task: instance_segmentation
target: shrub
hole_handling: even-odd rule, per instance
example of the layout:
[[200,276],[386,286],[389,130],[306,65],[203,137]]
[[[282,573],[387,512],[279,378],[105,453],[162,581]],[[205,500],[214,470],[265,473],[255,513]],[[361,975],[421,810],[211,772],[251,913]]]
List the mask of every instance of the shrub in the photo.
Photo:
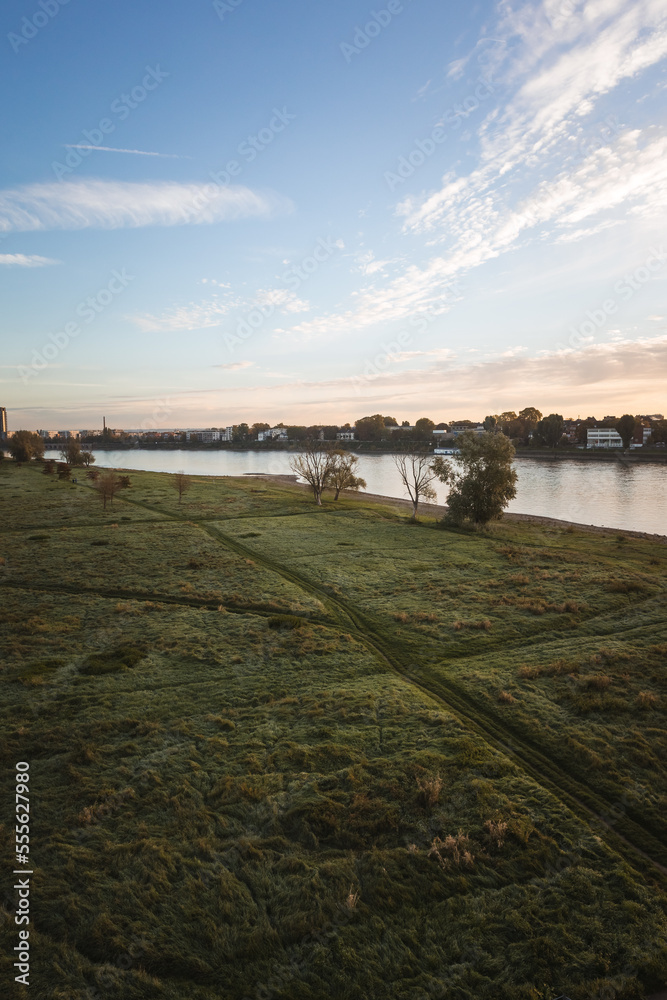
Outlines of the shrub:
[[499,692],[498,697],[498,701],[502,703],[512,704],[516,702],[515,697],[509,692],[503,689]]
[[434,777],[421,780],[417,777],[416,782],[420,792],[420,798],[423,805],[430,808],[437,803],[444,783],[439,775]]
[[612,679],[607,675],[598,674],[584,679],[584,686],[589,689],[604,691],[610,686]]
[[660,699],[654,693],[647,691],[640,691],[637,696],[637,703],[641,709],[652,709],[656,707]]
[[95,676],[127,671],[138,664],[147,654],[144,648],[139,646],[125,645],[103,653],[90,654],[79,668],[79,673],[85,676]]
[[503,820],[496,821],[492,820],[487,820],[484,825],[491,839],[496,842],[498,849],[503,847],[508,828],[508,823]]
[[300,618],[296,616],[284,614],[279,615],[273,615],[268,620],[268,627],[272,629],[298,629],[304,626],[305,622]]

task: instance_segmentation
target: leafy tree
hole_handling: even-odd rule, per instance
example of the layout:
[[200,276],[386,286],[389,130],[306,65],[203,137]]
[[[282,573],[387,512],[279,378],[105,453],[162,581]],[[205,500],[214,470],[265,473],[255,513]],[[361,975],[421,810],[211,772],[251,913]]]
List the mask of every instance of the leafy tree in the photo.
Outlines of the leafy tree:
[[495,415],[489,415],[485,417],[483,422],[483,426],[486,431],[490,431],[496,428],[498,421],[498,417]]
[[395,417],[384,415],[384,423],[385,427],[395,427],[399,425]]
[[100,476],[100,470],[92,468],[86,472],[86,478],[96,482]]
[[69,480],[71,475],[71,466],[65,463],[57,463],[57,474],[59,479],[64,480]]
[[233,427],[232,438],[234,444],[243,444],[247,443],[249,435],[249,428],[247,423],[242,423]]
[[36,433],[25,430],[19,430],[8,440],[8,448],[13,459],[19,463],[42,458],[44,453],[44,443],[42,438]]
[[623,414],[615,423],[615,428],[621,437],[624,449],[628,449],[635,432],[636,420],[634,416],[629,414]]
[[94,454],[89,451],[81,451],[81,464],[87,467],[91,466],[96,460]]
[[651,436],[648,442],[653,445],[667,443],[667,420],[662,420],[653,424]]
[[64,462],[71,466],[77,466],[83,464],[80,444],[78,440],[71,438],[63,445],[60,451],[60,455],[63,461]]
[[43,475],[51,475],[55,471],[55,467],[53,461],[47,460],[44,464],[42,471]]
[[462,470],[457,472],[451,464],[438,455],[432,465],[433,473],[442,481],[450,484],[450,492],[447,500],[448,517],[459,525],[468,519],[476,524],[485,524],[492,519],[500,517],[507,504],[515,497],[517,475],[511,464],[516,451],[510,440],[503,434],[487,432],[481,435],[466,433],[458,439],[459,453],[457,457]]
[[435,428],[435,423],[427,417],[422,417],[417,420],[415,424],[415,432],[416,436],[424,440],[431,441],[432,433]]
[[357,490],[366,488],[366,481],[356,475],[356,467],[358,463],[358,456],[337,449],[332,452],[332,463],[329,482],[330,487],[335,490],[334,500],[338,500],[340,490]]
[[525,421],[531,422],[536,425],[542,418],[543,414],[537,409],[533,407],[526,407],[519,412],[518,416]]
[[519,412],[514,430],[515,432],[509,436],[519,438],[524,445],[527,445],[535,431],[539,422],[542,418],[542,412],[533,407],[526,407]]
[[361,418],[355,421],[356,436],[361,441],[379,441],[383,437],[385,430],[385,419],[380,413],[375,415]]
[[334,456],[331,448],[323,447],[319,442],[307,441],[301,452],[294,456],[290,464],[294,473],[306,480],[312,489],[317,506],[322,504],[322,493],[330,484],[334,461]]
[[259,433],[270,429],[270,424],[263,422],[255,422],[250,429],[251,435],[256,438]]
[[182,495],[190,489],[191,483],[190,478],[181,471],[174,474],[171,480],[172,486],[178,493],[179,500],[179,504],[181,503]]
[[562,415],[555,414],[551,414],[539,421],[534,432],[534,436],[538,443],[550,447],[555,448],[559,443],[562,437],[564,428],[564,421]]
[[416,450],[407,450],[393,455],[393,460],[405,489],[413,506],[412,521],[416,520],[419,501],[436,499],[437,493],[431,484],[436,477],[431,465],[432,456],[431,452]]

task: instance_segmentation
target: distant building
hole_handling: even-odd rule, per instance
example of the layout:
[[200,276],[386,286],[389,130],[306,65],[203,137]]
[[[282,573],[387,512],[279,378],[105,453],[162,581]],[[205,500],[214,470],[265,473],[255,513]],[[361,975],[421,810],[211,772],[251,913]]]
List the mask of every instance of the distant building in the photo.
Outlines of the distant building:
[[587,448],[623,448],[623,442],[621,436],[614,428],[601,427],[589,428],[587,430]]
[[338,441],[344,441],[351,442],[355,441],[355,432],[352,430],[337,431],[336,437]]
[[0,440],[7,440],[7,412],[5,407],[0,407]]
[[272,440],[283,441],[287,441],[288,437],[286,429],[282,427],[277,427],[259,432],[257,440],[260,442]]
[[455,437],[471,432],[477,435],[480,435],[484,433],[484,428],[483,424],[475,424],[467,422],[462,422],[460,423],[452,423],[450,428],[449,435]]
[[220,430],[211,429],[207,430],[189,430],[185,432],[187,441],[197,441],[203,443],[213,443],[221,440],[221,434]]

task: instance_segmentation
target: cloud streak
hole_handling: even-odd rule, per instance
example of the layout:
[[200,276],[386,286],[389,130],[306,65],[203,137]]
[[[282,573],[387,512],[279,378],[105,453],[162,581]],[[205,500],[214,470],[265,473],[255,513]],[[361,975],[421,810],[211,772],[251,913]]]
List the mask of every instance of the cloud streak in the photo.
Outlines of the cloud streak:
[[162,158],[191,159],[191,157],[177,154],[171,154],[149,151],[143,151],[134,149],[130,149],[84,144],[64,144],[63,148],[93,150],[105,152],[113,152],[136,155],[157,157]]
[[267,217],[279,212],[289,212],[293,206],[288,199],[272,193],[259,193],[242,186],[222,186],[215,184],[181,184],[173,182],[136,183],[95,179],[36,184],[0,191],[0,232],[51,230],[108,229],[211,224],[252,217]]
[[0,254],[0,266],[17,266],[30,268],[57,265],[62,263],[61,261],[37,255],[11,254]]

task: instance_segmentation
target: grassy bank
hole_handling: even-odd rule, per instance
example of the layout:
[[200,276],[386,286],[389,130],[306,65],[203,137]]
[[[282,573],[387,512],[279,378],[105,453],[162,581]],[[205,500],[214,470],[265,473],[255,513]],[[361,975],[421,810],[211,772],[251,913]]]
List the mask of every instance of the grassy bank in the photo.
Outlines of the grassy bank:
[[[664,775],[667,548],[641,538],[507,522],[482,533],[445,531],[428,518],[412,527],[401,508],[348,497],[317,510],[306,493],[285,483],[198,477],[180,505],[167,475],[139,473],[106,513],[93,489],[5,463],[0,468],[0,581],[5,627],[0,635],[2,662],[3,840],[10,866],[14,833],[7,804],[16,760],[31,763],[32,975],[34,996],[61,998],[277,998],[364,997],[550,1000],[554,996],[639,998],[665,982]],[[11,954],[17,931],[10,919],[3,924],[4,955]],[[3,980],[12,984],[11,959],[3,959]],[[3,902],[9,918],[15,902],[10,889]]]

